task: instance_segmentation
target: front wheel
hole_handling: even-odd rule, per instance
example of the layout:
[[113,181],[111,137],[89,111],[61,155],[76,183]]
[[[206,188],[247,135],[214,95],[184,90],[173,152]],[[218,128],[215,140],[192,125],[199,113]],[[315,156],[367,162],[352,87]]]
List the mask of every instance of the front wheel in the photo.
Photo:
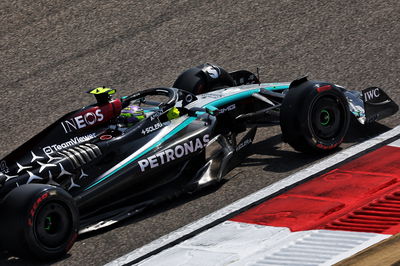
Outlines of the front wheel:
[[286,95],[283,101],[280,114],[280,122],[284,141],[288,142],[294,149],[303,152],[320,153],[332,150],[338,147],[342,142],[347,132],[350,121],[350,113],[347,101],[340,89],[331,84],[322,84],[310,81],[307,81],[290,89]]
[[60,188],[48,185],[38,184],[27,184],[14,189],[5,197],[0,206],[1,219],[0,220],[0,229],[2,246],[13,254],[25,258],[34,258],[42,260],[48,260],[60,258],[65,255],[75,242],[78,232],[79,221],[78,220],[78,210],[72,197],[67,192]]

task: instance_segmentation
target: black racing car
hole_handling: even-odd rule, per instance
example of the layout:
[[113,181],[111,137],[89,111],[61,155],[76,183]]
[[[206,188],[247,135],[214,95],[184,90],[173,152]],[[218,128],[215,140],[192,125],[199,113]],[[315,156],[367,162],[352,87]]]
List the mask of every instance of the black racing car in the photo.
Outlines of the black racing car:
[[[260,83],[257,75],[245,70],[228,73],[222,68],[209,64],[189,69],[182,73],[171,88],[157,88],[140,91],[126,97],[112,99],[113,89],[99,88],[89,91],[96,96],[97,103],[67,114],[0,161],[0,247],[18,256],[50,259],[63,256],[73,245],[78,233],[104,227],[140,211],[147,207],[182,193],[191,192],[220,181],[228,171],[244,158],[259,126],[281,125],[283,140],[300,152],[326,152],[338,147],[345,137],[352,116],[363,125],[394,114],[399,108],[380,88],[370,87],[361,92],[349,90],[332,83],[309,80],[305,77],[286,83]],[[145,115],[135,124],[127,125],[126,120],[121,114],[124,109],[132,105],[140,107]]]

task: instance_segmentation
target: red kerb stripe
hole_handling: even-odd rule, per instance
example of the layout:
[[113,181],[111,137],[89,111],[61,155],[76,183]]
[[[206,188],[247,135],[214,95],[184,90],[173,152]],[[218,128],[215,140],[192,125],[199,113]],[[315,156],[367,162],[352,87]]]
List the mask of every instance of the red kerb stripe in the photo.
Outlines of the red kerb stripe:
[[334,170],[296,187],[249,210],[231,219],[232,221],[271,226],[287,227],[294,231],[299,231],[317,229],[344,230],[393,234],[400,233],[400,148],[386,146],[365,155]]

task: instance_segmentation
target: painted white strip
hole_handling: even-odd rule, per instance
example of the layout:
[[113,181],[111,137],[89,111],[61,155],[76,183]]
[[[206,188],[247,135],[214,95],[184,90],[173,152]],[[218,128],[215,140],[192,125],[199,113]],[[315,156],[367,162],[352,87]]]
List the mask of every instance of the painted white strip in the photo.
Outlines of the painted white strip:
[[225,265],[239,261],[244,257],[249,257],[261,248],[259,246],[271,247],[271,244],[275,244],[280,239],[286,238],[290,233],[289,228],[279,227],[272,227],[249,224],[227,221],[208,230],[178,245],[164,251],[138,264],[142,266],[159,265],[172,265],[176,266],[193,265]]
[[235,266],[252,265],[331,265],[369,246],[389,237],[389,235],[366,233],[322,230],[316,230],[297,232],[290,232],[289,228],[256,225],[227,221],[177,245],[147,259],[139,263],[140,266],[149,266],[156,265],[160,266],[209,265],[217,266],[230,265]]
[[360,251],[385,239],[390,237],[390,235],[341,231],[317,230],[306,231],[291,233],[288,237],[277,244],[274,249],[262,249],[251,257],[244,258],[242,262],[232,264],[232,266],[247,265],[318,265],[325,266],[332,265],[355,254]]
[[280,191],[301,181],[307,178],[311,175],[315,174],[365,150],[384,141],[397,136],[400,134],[400,125],[391,130],[365,142],[359,144],[342,151],[328,158],[279,181],[264,188],[217,211],[208,215],[201,219],[185,226],[123,256],[106,265],[123,265],[131,262],[177,240],[194,232],[208,225],[221,219],[226,216],[239,210],[253,203]]
[[398,147],[400,147],[400,139],[398,140],[397,140],[389,144],[389,146]]

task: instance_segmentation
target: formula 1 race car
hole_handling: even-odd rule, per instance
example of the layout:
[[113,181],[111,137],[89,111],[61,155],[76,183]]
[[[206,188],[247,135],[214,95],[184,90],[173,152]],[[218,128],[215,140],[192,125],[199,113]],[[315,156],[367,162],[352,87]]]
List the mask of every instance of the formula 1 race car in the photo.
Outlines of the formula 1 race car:
[[[147,207],[186,192],[192,192],[220,181],[226,173],[244,159],[253,141],[257,128],[261,126],[280,125],[284,141],[298,151],[320,153],[332,150],[339,146],[346,134],[352,117],[363,125],[394,114],[399,108],[380,88],[370,87],[361,92],[349,90],[332,83],[308,80],[306,76],[287,83],[260,83],[258,76],[245,70],[228,73],[222,68],[209,64],[205,64],[182,72],[171,88],[156,88],[144,90],[125,97],[112,99],[115,90],[102,87],[89,91],[97,98],[97,103],[67,114],[0,161],[0,248],[21,257],[33,257],[41,259],[61,258],[72,246],[79,232],[84,232],[104,227],[138,212]],[[123,114],[123,110],[139,106],[142,111],[140,119],[133,124]]]

